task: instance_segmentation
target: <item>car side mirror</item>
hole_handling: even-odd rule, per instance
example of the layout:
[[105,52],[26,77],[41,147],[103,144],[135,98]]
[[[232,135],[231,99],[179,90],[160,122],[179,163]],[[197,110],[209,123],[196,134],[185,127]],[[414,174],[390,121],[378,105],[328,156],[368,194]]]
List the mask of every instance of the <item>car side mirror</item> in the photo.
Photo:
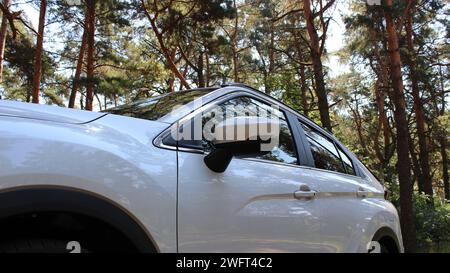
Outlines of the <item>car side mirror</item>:
[[279,120],[266,118],[254,117],[233,117],[225,120],[216,125],[212,138],[209,142],[212,149],[209,154],[205,156],[204,161],[207,167],[214,172],[223,173],[227,168],[234,156],[245,156],[268,153],[278,144],[279,132]]

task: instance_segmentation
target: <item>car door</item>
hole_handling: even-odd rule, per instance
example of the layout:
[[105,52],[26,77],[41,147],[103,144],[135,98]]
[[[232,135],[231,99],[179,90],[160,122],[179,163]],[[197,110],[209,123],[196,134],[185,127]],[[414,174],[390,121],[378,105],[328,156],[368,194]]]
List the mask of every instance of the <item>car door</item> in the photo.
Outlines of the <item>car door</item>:
[[[278,109],[272,110],[280,119],[280,132],[279,143],[270,153],[249,158],[234,158],[224,173],[216,173],[207,168],[203,161],[205,155],[202,149],[193,149],[194,145],[180,142],[178,154],[178,252],[322,252],[320,233],[320,222],[317,203],[307,196],[317,187],[315,180],[305,174],[298,164],[305,160],[297,151],[302,149],[298,144],[297,133],[291,130],[286,113]],[[261,115],[262,110],[269,107],[266,102],[253,96],[239,96],[217,104],[221,107],[230,107],[235,116]],[[208,111],[204,111],[202,120],[208,119]]]
[[302,122],[299,123],[309,148],[314,164],[314,168],[305,169],[305,175],[307,173],[315,179],[316,188],[319,193],[316,197],[316,201],[319,208],[321,221],[320,230],[323,248],[327,252],[354,252],[364,250],[365,244],[371,238],[365,238],[366,230],[373,214],[374,206],[376,206],[376,200],[371,198],[382,197],[382,193],[371,185],[365,180],[359,176],[359,172],[354,161],[339,145],[336,141],[329,137],[320,129]]

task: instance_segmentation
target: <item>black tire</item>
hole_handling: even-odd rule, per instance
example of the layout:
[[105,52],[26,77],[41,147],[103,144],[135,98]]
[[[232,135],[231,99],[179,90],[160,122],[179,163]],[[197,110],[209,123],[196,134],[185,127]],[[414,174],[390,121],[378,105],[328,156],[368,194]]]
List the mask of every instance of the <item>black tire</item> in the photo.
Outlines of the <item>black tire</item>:
[[380,253],[385,254],[389,254],[390,253],[389,249],[382,245],[381,245],[380,249]]
[[[31,239],[15,239],[3,242],[0,243],[0,253],[70,253],[71,250],[66,249],[68,241],[52,239],[36,238]],[[81,253],[85,253],[89,252],[88,250],[81,248]]]

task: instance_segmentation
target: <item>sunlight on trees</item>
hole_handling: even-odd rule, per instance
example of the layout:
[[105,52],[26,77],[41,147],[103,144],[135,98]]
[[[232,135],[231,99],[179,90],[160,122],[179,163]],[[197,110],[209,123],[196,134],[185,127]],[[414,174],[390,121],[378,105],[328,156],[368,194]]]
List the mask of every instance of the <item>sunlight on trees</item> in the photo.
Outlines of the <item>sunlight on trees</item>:
[[[381,1],[382,5],[371,5],[375,1],[295,0],[218,0],[214,1],[130,0],[75,1],[55,0],[36,0],[29,2],[40,14],[39,25],[34,28],[16,0],[1,0],[0,51],[0,79],[2,98],[31,102],[36,102],[89,110],[102,110],[142,98],[192,88],[218,85],[233,81],[243,82],[279,99],[334,133],[364,162],[393,193],[392,200],[400,212],[406,250],[413,251],[430,243],[450,241],[450,227],[448,156],[450,119],[449,114],[449,43],[448,23],[450,6],[445,0]],[[331,77],[325,61],[332,56],[327,50],[331,24],[341,11],[345,26],[344,46],[337,53],[341,62],[348,65],[349,71],[340,72]]]

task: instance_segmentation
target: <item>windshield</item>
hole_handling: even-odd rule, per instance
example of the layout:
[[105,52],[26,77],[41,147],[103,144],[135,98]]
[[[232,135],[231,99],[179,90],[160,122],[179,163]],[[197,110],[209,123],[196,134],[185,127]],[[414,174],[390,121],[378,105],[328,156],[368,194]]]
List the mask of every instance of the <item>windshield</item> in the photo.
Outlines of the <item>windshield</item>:
[[175,92],[166,94],[152,98],[144,99],[110,109],[104,110],[103,112],[137,118],[151,120],[157,120],[171,112],[174,108],[188,104],[197,98],[205,95],[216,89],[211,88],[207,89],[197,89]]

